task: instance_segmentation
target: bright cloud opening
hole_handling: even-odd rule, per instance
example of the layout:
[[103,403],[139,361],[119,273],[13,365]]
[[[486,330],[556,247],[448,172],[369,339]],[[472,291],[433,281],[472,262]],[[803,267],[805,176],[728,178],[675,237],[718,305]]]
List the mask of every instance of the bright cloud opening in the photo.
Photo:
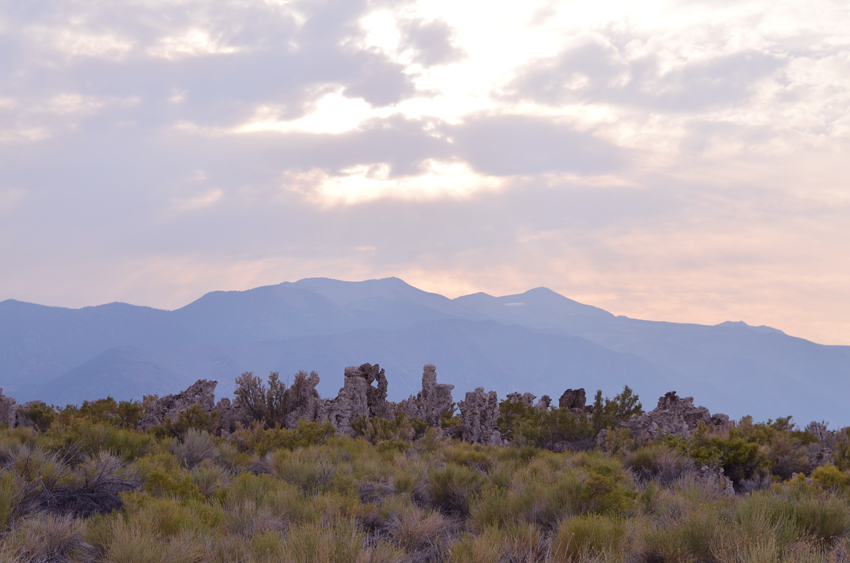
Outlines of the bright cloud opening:
[[423,166],[425,172],[417,176],[401,177],[392,177],[390,168],[388,164],[360,165],[343,170],[340,176],[332,176],[322,171],[316,170],[305,173],[287,175],[284,186],[288,189],[302,193],[306,200],[321,207],[360,204],[384,198],[412,201],[422,201],[446,198],[453,199],[466,199],[482,192],[499,190],[505,186],[505,179],[476,174],[466,163],[429,160]]

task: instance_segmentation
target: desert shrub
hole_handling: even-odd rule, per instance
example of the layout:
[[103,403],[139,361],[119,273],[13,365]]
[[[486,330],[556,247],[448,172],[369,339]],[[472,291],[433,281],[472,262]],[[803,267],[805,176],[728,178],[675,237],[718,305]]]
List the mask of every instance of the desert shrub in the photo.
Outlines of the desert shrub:
[[505,542],[505,530],[493,527],[481,531],[476,534],[465,533],[450,547],[447,559],[451,563],[491,563],[504,560],[503,546]]
[[348,563],[359,560],[365,545],[365,538],[354,521],[342,521],[331,527],[323,527],[307,525],[297,525],[290,528],[286,538],[286,545],[287,559],[294,562],[305,563]]
[[629,487],[629,482],[623,474],[606,474],[591,472],[586,475],[580,497],[582,505],[582,512],[587,513],[610,514],[623,514],[634,507],[637,496],[636,491]]
[[639,398],[628,386],[624,386],[623,391],[617,395],[611,400],[607,398],[603,398],[601,390],[598,390],[594,398],[594,408],[592,416],[592,422],[596,432],[600,431],[607,428],[614,428],[621,422],[630,419],[632,416],[642,414],[643,410]]
[[835,437],[835,441],[833,455],[833,459],[835,464],[840,470],[845,471],[850,470],[850,427],[846,427],[836,432]]
[[0,560],[21,563],[80,561],[90,561],[94,559],[95,549],[84,540],[84,522],[69,515],[39,514],[31,518],[22,521],[6,534],[0,544]]
[[386,442],[409,442],[421,438],[428,427],[427,421],[417,418],[411,418],[403,414],[401,414],[392,419],[375,417],[367,419],[365,416],[361,416],[352,421],[350,425],[356,436],[362,437],[371,444],[376,445]]
[[146,477],[144,488],[148,493],[156,497],[167,498],[174,498],[186,500],[196,500],[203,501],[204,497],[198,486],[192,479],[190,474],[183,471],[166,471],[159,469],[153,469]]
[[537,445],[540,441],[539,411],[532,406],[527,406],[520,401],[514,401],[507,399],[499,402],[499,416],[497,420],[497,425],[501,434],[517,445]]
[[208,413],[201,404],[196,403],[178,414],[177,420],[173,420],[167,416],[161,425],[153,429],[154,434],[161,438],[167,436],[181,438],[188,432],[192,430],[198,432],[202,431],[210,434],[214,431],[217,419],[216,413]]
[[5,529],[20,500],[20,490],[16,473],[7,469],[0,472],[0,530]]
[[651,481],[663,486],[669,485],[687,475],[692,474],[695,468],[694,463],[687,455],[680,451],[671,449],[661,443],[647,445],[625,454],[625,466],[630,469],[638,482],[643,483]]
[[560,523],[553,534],[552,543],[552,553],[556,561],[582,561],[589,557],[621,554],[626,549],[627,529],[625,521],[616,517],[605,517],[597,515],[589,515],[567,519]]
[[32,428],[24,427],[9,428],[0,426],[0,463],[5,463],[7,456],[11,450],[17,449],[21,447],[34,447],[37,438],[40,438]]
[[302,419],[294,429],[275,428],[264,429],[261,424],[255,423],[251,427],[238,430],[234,433],[233,438],[238,448],[242,451],[251,451],[263,456],[272,450],[285,449],[291,450],[320,444],[335,434],[335,429],[329,420],[322,423],[306,421]]
[[500,416],[497,422],[500,432],[518,446],[533,446],[557,451],[567,449],[586,449],[590,447],[592,438],[596,433],[592,423],[582,414],[573,413],[568,409],[552,408],[548,410],[539,410],[532,406],[526,406],[522,402],[505,400],[500,403]]
[[232,475],[228,472],[217,466],[206,466],[203,464],[190,473],[191,479],[203,496],[209,498],[216,494],[220,490],[229,485],[232,479]]
[[803,442],[787,433],[776,432],[768,443],[765,454],[767,463],[771,473],[783,480],[790,479],[794,473],[807,472],[811,469],[806,448]]
[[450,463],[443,467],[431,469],[428,473],[425,485],[426,496],[435,507],[447,514],[466,516],[469,512],[469,503],[471,496],[478,492],[484,480],[481,473],[465,466]]
[[21,463],[14,464],[17,474],[17,488],[12,515],[17,518],[36,512],[45,512],[62,515],[67,514],[84,517],[97,513],[105,513],[120,509],[123,505],[120,494],[135,489],[139,484],[138,479],[118,460],[108,455],[99,455],[72,466],[68,461],[54,454],[37,451]]
[[57,416],[56,409],[39,401],[33,401],[24,406],[22,410],[25,416],[39,431],[44,432],[50,428]]
[[811,475],[813,483],[825,489],[833,489],[838,490],[843,488],[850,484],[850,477],[841,471],[831,463],[827,463],[827,465],[815,468]]
[[268,378],[268,386],[263,382],[262,378],[255,376],[250,372],[246,372],[236,379],[236,388],[235,393],[237,402],[247,411],[250,418],[257,421],[262,421],[267,429],[277,426],[286,426],[286,416],[301,405],[303,390],[307,383],[308,378],[314,376],[315,372],[308,374],[302,370],[295,374],[292,386],[288,390],[285,383],[281,382],[278,372],[271,372]]
[[770,533],[776,536],[779,547],[782,549],[794,542],[809,539],[820,542],[829,542],[850,532],[850,508],[847,501],[834,493],[827,493],[811,487],[797,490],[794,495],[783,492],[777,493],[761,493],[747,497],[736,509],[736,518],[747,538]]
[[272,471],[276,477],[299,488],[307,494],[315,494],[321,492],[346,489],[354,483],[350,478],[350,473],[341,471],[341,463],[323,455],[321,451],[310,451],[300,450],[291,454],[285,451],[279,451],[271,456],[270,464]]
[[236,379],[236,389],[234,393],[238,402],[247,412],[253,420],[264,421],[267,427],[273,427],[276,423],[283,426],[285,414],[286,384],[280,381],[278,372],[270,372],[268,387],[259,376],[255,376],[250,372],[245,372]]
[[137,401],[123,401],[117,402],[111,397],[92,401],[84,401],[81,406],[68,405],[58,411],[57,420],[64,426],[70,426],[79,420],[88,420],[94,423],[103,423],[126,429],[134,429],[143,412],[142,404]]
[[422,555],[428,554],[432,560],[438,559],[438,555],[442,548],[448,532],[448,523],[443,515],[438,512],[426,512],[410,504],[405,510],[400,510],[391,514],[387,521],[386,528],[389,536],[396,545],[409,553],[418,552]]
[[45,435],[45,445],[49,448],[62,453],[65,457],[77,459],[103,451],[116,455],[126,461],[131,461],[151,451],[156,446],[156,440],[154,436],[87,419],[78,419],[70,426],[62,429],[53,427]]
[[544,560],[548,556],[549,542],[538,526],[528,522],[512,522],[502,530],[503,538],[501,545],[501,560],[521,562],[535,562]]
[[191,427],[183,434],[182,439],[172,438],[169,443],[169,450],[178,460],[182,466],[189,469],[193,468],[206,459],[214,459],[217,454],[216,440],[209,433],[203,430],[197,430]]
[[680,436],[665,436],[665,443],[670,447],[686,453],[699,465],[714,467],[721,466],[724,471],[724,475],[730,478],[736,488],[740,488],[741,481],[752,478],[767,466],[767,461],[757,442],[748,441],[742,437],[741,431],[737,428],[730,430],[727,437],[711,435],[705,423],[700,423],[690,439],[686,439]]
[[488,449],[478,445],[467,444],[463,443],[454,443],[443,448],[441,452],[445,461],[451,463],[458,465],[462,465],[476,469],[482,472],[487,472],[491,468],[493,460],[492,449]]

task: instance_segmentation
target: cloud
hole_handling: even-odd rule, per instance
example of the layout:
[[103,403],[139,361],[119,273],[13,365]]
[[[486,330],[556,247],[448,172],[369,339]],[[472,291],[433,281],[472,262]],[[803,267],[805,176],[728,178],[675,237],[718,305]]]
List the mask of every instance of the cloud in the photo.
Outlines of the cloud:
[[501,115],[497,116],[477,116],[460,125],[449,127],[446,131],[461,156],[482,172],[497,175],[532,175],[556,172],[574,172],[580,174],[605,174],[621,168],[625,161],[625,151],[595,138],[589,133],[578,132],[566,124],[554,122],[550,119],[517,115]]
[[455,30],[443,20],[425,21],[418,19],[410,22],[404,27],[404,46],[413,49],[414,54],[411,60],[426,67],[457,62],[465,58],[468,54],[455,44]]
[[651,54],[630,60],[611,44],[588,43],[565,51],[556,57],[537,61],[520,70],[519,75],[506,89],[511,97],[531,100],[552,105],[575,103],[612,103],[664,112],[687,112],[704,110],[744,102],[755,93],[755,88],[759,81],[771,76],[784,66],[785,61],[773,55],[750,50],[689,62],[672,69],[664,69],[657,56]]
[[30,2],[24,10],[0,9],[0,167],[4,172],[0,189],[0,297],[80,305],[117,299],[175,307],[209,289],[240,288],[316,275],[353,279],[395,275],[437,291],[511,293],[542,285],[622,314],[714,323],[729,319],[768,324],[830,342],[849,342],[846,260],[850,131],[850,8],[835,2],[622,2],[603,3],[382,0],[171,2],[148,0],[121,5],[72,1]]
[[305,173],[287,174],[284,180],[286,188],[304,194],[305,200],[323,207],[357,204],[388,198],[414,202],[428,200],[467,199],[483,192],[499,190],[507,184],[500,178],[475,173],[465,163],[427,160],[420,164],[416,174],[409,176],[391,176],[392,168],[387,164],[360,165],[340,171],[338,175],[332,176],[319,170],[312,170]]

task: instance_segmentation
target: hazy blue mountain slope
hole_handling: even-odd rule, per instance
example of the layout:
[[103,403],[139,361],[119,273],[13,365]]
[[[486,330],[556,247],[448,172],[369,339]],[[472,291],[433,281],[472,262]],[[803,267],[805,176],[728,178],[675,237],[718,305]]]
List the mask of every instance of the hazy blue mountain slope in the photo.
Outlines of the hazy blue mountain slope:
[[[112,349],[59,377],[41,390],[44,399],[55,403],[76,402],[109,394],[117,398],[140,397],[144,394],[176,392],[201,377],[219,380],[218,395],[225,396],[232,394],[234,378],[243,370],[265,375],[270,371],[279,371],[285,379],[301,369],[318,371],[322,379],[320,390],[324,396],[335,396],[342,384],[344,367],[366,362],[379,363],[388,373],[391,398],[399,400],[421,389],[422,365],[435,362],[441,382],[456,385],[455,399],[462,399],[465,392],[480,386],[498,391],[502,396],[513,391],[530,391],[539,395],[548,394],[556,400],[567,387],[586,387],[591,393],[599,387],[612,396],[628,384],[654,401],[661,394],[676,387],[690,389],[688,384],[677,380],[676,374],[634,355],[614,352],[580,338],[540,332],[517,326],[498,323],[453,320],[430,322],[395,330],[363,329],[343,334],[302,337],[279,341],[227,347],[192,347],[169,350]],[[695,388],[708,395],[706,388],[697,384]]]
[[219,291],[209,293],[190,304],[172,312],[174,319],[197,335],[197,340],[207,344],[226,345],[241,344],[263,340],[281,339],[311,334],[323,334],[348,331],[357,327],[356,320],[352,315],[323,296],[310,291],[282,284],[274,286],[267,286],[245,291]]
[[91,359],[95,356],[115,346],[131,346],[148,347],[186,345],[192,342],[192,338],[183,327],[171,320],[167,311],[116,303],[74,310],[64,308],[44,306],[8,300],[0,303],[0,385],[10,394],[27,390]]
[[[598,387],[613,395],[626,383],[638,390],[649,407],[658,394],[672,389],[695,396],[697,402],[737,417],[748,412],[760,418],[793,415],[799,422],[820,419],[850,425],[850,413],[843,407],[843,398],[850,395],[850,347],[820,345],[768,328],[729,322],[714,326],[643,321],[622,317],[573,301],[544,288],[504,297],[475,294],[451,300],[413,287],[396,278],[355,283],[314,278],[238,292],[213,292],[178,310],[164,311],[117,303],[74,310],[9,301],[0,302],[0,388],[22,401],[40,398],[63,404],[107,388],[114,393],[170,393],[202,376],[220,380],[220,394],[231,393],[234,378],[243,371],[293,373],[300,368],[320,371],[324,393],[333,395],[341,384],[343,367],[368,361],[380,363],[398,376],[390,392],[402,395],[418,390],[422,363],[436,363],[442,380],[456,384],[459,393],[487,384],[503,393],[519,389],[554,395],[571,386]],[[86,384],[88,380],[105,382],[106,387]]]
[[481,314],[487,318],[509,323],[541,328],[565,328],[572,326],[573,316],[607,319],[615,318],[612,314],[601,309],[576,302],[546,288],[536,288],[520,294],[498,297],[480,293],[459,297],[453,300],[457,304]]
[[197,379],[170,368],[166,362],[161,362],[154,351],[135,348],[117,347],[106,351],[87,362],[73,369],[39,389],[38,398],[52,404],[63,405],[71,403],[78,404],[83,401],[111,396],[117,400],[139,399],[148,394],[162,394],[185,388]]

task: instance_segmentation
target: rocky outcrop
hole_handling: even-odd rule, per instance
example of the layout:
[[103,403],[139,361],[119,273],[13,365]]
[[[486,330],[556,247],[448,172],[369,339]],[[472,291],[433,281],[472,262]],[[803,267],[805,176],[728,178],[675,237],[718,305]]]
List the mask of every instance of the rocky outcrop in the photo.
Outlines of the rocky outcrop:
[[535,408],[539,411],[544,411],[549,409],[552,401],[551,397],[547,395],[543,395],[537,403],[535,404]]
[[143,415],[137,424],[137,428],[144,430],[160,425],[168,418],[176,421],[180,414],[196,404],[200,404],[207,413],[211,413],[215,410],[214,393],[217,382],[202,379],[180,393],[163,397],[152,401],[146,405]]
[[536,396],[530,393],[526,393],[522,394],[518,392],[514,392],[507,395],[506,400],[510,402],[518,402],[529,408],[534,406],[534,400]]
[[437,383],[436,367],[432,364],[426,364],[423,368],[422,389],[417,395],[401,402],[398,406],[398,412],[413,418],[421,418],[433,426],[440,426],[442,414],[450,409],[453,403],[452,392],[454,385]]
[[[322,402],[318,409],[316,420],[328,419],[340,433],[353,434],[350,425],[352,421],[361,416],[368,418],[378,416],[387,418],[392,414],[392,407],[386,400],[388,384],[384,372],[377,363],[373,366],[367,363],[357,367],[346,367],[344,373],[344,385],[336,398]],[[307,412],[303,417],[308,419],[311,413]],[[372,382],[377,382],[377,387],[372,386]],[[317,375],[315,382],[319,383]]]
[[460,417],[459,434],[461,439],[468,442],[495,445],[503,443],[497,427],[497,420],[499,416],[499,407],[496,391],[484,392],[484,387],[478,387],[475,391],[466,393],[464,401],[459,401],[458,406],[461,413]]
[[5,425],[10,428],[17,426],[18,413],[20,406],[15,399],[4,395],[1,387],[0,390],[0,427]]
[[245,424],[245,414],[237,403],[230,402],[230,399],[225,397],[220,400],[216,405],[213,412],[215,417],[215,425],[214,434],[218,436],[226,436],[236,431],[237,427],[237,423],[241,424]]
[[631,429],[633,438],[638,443],[643,443],[655,439],[660,435],[679,435],[688,439],[700,423],[705,423],[709,428],[722,429],[730,426],[729,416],[721,414],[711,415],[707,408],[700,406],[694,406],[692,397],[681,398],[677,396],[676,392],[668,392],[659,399],[657,407],[650,412],[634,416],[631,420],[623,422],[619,426]]
[[293,428],[297,426],[299,420],[314,421],[318,419],[323,407],[323,401],[316,388],[320,380],[316,371],[308,373],[299,370],[295,377],[293,383],[289,389],[290,410],[286,415],[284,424],[286,428]]
[[734,485],[731,479],[725,475],[722,467],[718,467],[700,466],[696,472],[696,480],[711,488],[715,489],[718,493],[724,496],[731,497],[735,495]]
[[822,466],[833,461],[833,450],[835,446],[835,437],[834,433],[828,430],[826,423],[812,421],[805,429],[816,438],[817,442],[808,444],[807,447],[807,455],[810,466],[815,467]]
[[568,410],[577,409],[584,410],[586,407],[586,393],[584,388],[580,388],[575,390],[571,389],[567,389],[562,395],[559,400],[559,408],[562,409],[570,409]]
[[[380,368],[378,364],[373,365],[366,363],[355,370],[359,376],[364,378],[368,385],[366,392],[368,417],[373,417],[390,418],[394,412],[392,406],[387,400],[388,383],[384,370]],[[371,386],[374,381],[376,386]]]

